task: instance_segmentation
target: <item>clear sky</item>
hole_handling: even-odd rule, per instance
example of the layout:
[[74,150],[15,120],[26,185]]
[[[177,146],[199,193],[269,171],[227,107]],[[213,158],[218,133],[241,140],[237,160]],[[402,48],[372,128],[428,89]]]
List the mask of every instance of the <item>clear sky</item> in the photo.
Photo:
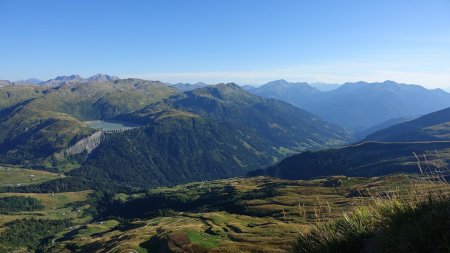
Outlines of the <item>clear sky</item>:
[[104,73],[125,77],[136,77],[173,82],[218,82],[259,83],[282,78],[292,81],[299,81],[339,83],[349,81],[382,81],[388,79],[401,82],[421,84],[428,87],[450,87],[450,0],[379,0],[375,1],[353,0],[330,1],[314,0],[189,0],[132,1],[96,0],[0,0],[0,79],[14,80],[32,77],[47,79],[60,75],[78,74],[88,76],[98,73]]

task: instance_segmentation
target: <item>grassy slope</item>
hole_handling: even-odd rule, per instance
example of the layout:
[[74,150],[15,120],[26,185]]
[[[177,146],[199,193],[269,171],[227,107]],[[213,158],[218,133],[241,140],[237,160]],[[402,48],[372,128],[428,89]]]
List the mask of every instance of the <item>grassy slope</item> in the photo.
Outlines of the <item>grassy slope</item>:
[[81,120],[104,119],[111,118],[117,115],[140,109],[149,104],[167,97],[177,92],[176,90],[158,82],[145,81],[137,79],[126,79],[113,82],[103,82],[77,83],[53,89],[49,89],[45,96],[35,100],[32,103],[33,108],[38,108],[41,110],[55,111],[65,113]]
[[391,143],[369,142],[347,146],[342,148],[308,152],[304,152],[285,159],[278,164],[264,171],[255,172],[255,174],[264,174],[289,179],[304,179],[322,176],[340,175],[357,176],[376,176],[399,172],[418,173],[416,162],[413,152],[420,155],[423,160],[422,154],[426,155],[428,160],[438,164],[436,151],[442,159],[448,163],[450,159],[450,142],[441,142]]
[[61,178],[61,176],[57,174],[45,171],[33,170],[25,169],[17,167],[5,166],[0,166],[0,187],[8,186],[25,185],[38,184],[49,181],[54,179]]
[[449,238],[450,234],[450,223],[448,217],[450,213],[450,186],[444,179],[436,180],[435,175],[423,176],[422,180],[431,182],[429,188],[420,190],[416,187],[412,187],[407,194],[402,197],[394,195],[386,199],[374,196],[375,203],[366,207],[361,207],[352,212],[348,213],[342,218],[332,222],[315,226],[311,231],[301,234],[294,244],[293,253],[337,253],[342,252],[355,253],[378,252],[397,252],[401,253],[418,252],[448,252],[450,248]]
[[34,98],[40,97],[44,95],[43,90],[44,92],[45,88],[36,86],[8,86],[4,87],[0,87],[0,110],[11,106],[17,103]]
[[[35,198],[41,201],[45,208],[42,210],[30,212],[21,212],[9,215],[0,215],[0,231],[5,228],[4,225],[8,222],[19,219],[27,218],[56,219],[70,219],[76,222],[85,222],[86,218],[82,216],[82,212],[78,212],[76,209],[74,210],[66,205],[79,201],[83,201],[86,200],[91,191],[83,191],[81,192],[73,192],[57,193],[53,194],[49,193],[48,194],[28,193],[0,193],[0,197],[13,196],[22,196]],[[86,208],[86,207],[80,207],[80,210]]]
[[93,132],[87,125],[72,117],[66,114],[51,111],[37,110],[29,103],[17,107],[12,111],[0,111],[0,127],[2,130],[0,133],[0,161],[4,163],[34,165],[42,163],[46,159],[65,148],[75,141]]
[[389,128],[378,131],[366,137],[366,140],[371,141],[419,141],[450,140],[450,108],[431,113],[416,119],[393,126]]
[[[243,179],[233,179],[189,184],[152,190],[148,194],[157,194],[172,199],[183,199],[189,202],[194,208],[198,200],[209,194],[219,194],[214,198],[218,204],[226,195],[221,195],[231,187],[240,195],[239,204],[245,208],[234,212],[227,212],[216,206],[212,201],[200,208],[201,212],[182,210],[167,211],[163,217],[141,217],[127,225],[116,226],[102,223],[93,223],[85,227],[71,231],[54,247],[53,252],[64,252],[64,245],[81,250],[95,252],[105,248],[107,252],[129,252],[133,250],[141,252],[154,252],[158,250],[193,250],[193,252],[240,252],[287,252],[290,248],[290,243],[302,232],[308,231],[311,224],[339,219],[344,211],[352,210],[357,206],[364,206],[371,203],[371,197],[362,197],[357,193],[369,189],[372,194],[403,191],[409,188],[413,181],[419,188],[428,186],[413,178],[404,176],[393,176],[376,178],[347,178],[339,177],[310,181],[291,181],[262,177]],[[131,196],[121,195],[116,197],[121,200],[125,207],[137,199],[146,199],[145,195],[141,194]],[[163,206],[162,201],[148,203],[154,207]],[[270,188],[272,193],[265,196],[258,194]],[[108,220],[107,224],[115,224]],[[133,210],[131,205],[128,210]]]

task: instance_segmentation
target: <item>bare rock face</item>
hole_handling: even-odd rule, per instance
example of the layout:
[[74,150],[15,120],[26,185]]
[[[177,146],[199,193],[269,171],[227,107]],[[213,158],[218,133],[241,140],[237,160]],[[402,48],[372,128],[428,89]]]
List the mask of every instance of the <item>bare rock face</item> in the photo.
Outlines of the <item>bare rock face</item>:
[[96,148],[100,145],[100,143],[104,140],[106,136],[105,132],[101,131],[98,131],[93,134],[80,140],[72,146],[61,152],[64,157],[79,154],[85,151],[89,154],[90,153]]

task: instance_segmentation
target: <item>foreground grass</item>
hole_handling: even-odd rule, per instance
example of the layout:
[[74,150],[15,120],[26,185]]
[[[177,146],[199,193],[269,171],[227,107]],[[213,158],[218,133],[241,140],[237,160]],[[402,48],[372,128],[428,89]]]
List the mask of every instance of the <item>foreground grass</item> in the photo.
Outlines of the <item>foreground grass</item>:
[[343,218],[334,222],[315,226],[310,232],[302,234],[294,243],[293,252],[298,253],[310,253],[321,252],[325,253],[340,252],[425,252],[450,252],[450,205],[450,199],[448,193],[449,186],[444,182],[436,183],[425,195],[418,192],[411,192],[408,198],[377,198],[373,205],[359,208],[349,214],[345,214]]
[[[406,194],[412,183],[418,188],[429,188],[429,182],[423,182],[416,176],[394,175],[389,177],[360,178],[334,177],[307,181],[287,180],[263,177],[231,179],[203,182],[153,189],[141,194],[117,194],[114,198],[116,202],[115,210],[123,209],[125,214],[136,213],[130,216],[130,222],[124,226],[120,211],[115,218],[122,224],[103,227],[111,217],[105,217],[101,225],[99,220],[84,227],[76,228],[58,238],[52,252],[69,252],[69,250],[84,252],[101,252],[107,248],[109,252],[129,252],[133,249],[139,252],[157,252],[167,250],[171,252],[251,252],[282,253],[291,250],[290,243],[296,239],[299,234],[310,230],[315,223],[324,224],[342,219],[342,213],[349,213],[356,208],[361,209],[374,201],[370,194],[390,195],[394,192],[400,191]],[[232,196],[232,202],[224,201]],[[158,212],[159,208],[166,212]]]
[[[72,225],[49,237],[45,236],[39,247],[47,252],[156,252],[167,250],[169,252],[254,252],[277,253],[288,252],[292,249],[290,244],[302,233],[307,236],[307,231],[319,230],[320,225],[312,229],[315,224],[328,224],[329,228],[337,230],[333,224],[339,224],[342,231],[352,233],[341,236],[340,241],[345,245],[350,245],[348,250],[337,252],[352,252],[353,244],[348,244],[347,238],[363,238],[359,248],[368,248],[372,241],[377,222],[372,213],[376,205],[382,204],[376,200],[396,198],[400,204],[404,196],[408,195],[413,188],[425,190],[437,187],[432,183],[422,180],[416,176],[394,175],[385,177],[363,178],[334,177],[307,181],[287,180],[263,177],[230,179],[196,183],[153,189],[137,194],[126,194],[122,193],[111,196],[112,205],[106,205],[108,211],[123,210],[127,217],[121,216],[122,212],[112,212],[115,216],[89,216],[83,216],[84,207],[71,208],[78,201],[86,200],[90,191],[67,193],[43,194],[21,193],[1,193],[0,197],[18,196],[38,199],[45,209],[29,212],[16,212],[10,215],[0,215],[0,237],[5,236],[12,225],[11,221],[38,217],[47,221],[69,220]],[[31,246],[22,244],[26,248],[31,249]],[[367,220],[374,222],[368,226]],[[348,214],[342,219],[343,212]],[[344,230],[351,225],[351,229]]]

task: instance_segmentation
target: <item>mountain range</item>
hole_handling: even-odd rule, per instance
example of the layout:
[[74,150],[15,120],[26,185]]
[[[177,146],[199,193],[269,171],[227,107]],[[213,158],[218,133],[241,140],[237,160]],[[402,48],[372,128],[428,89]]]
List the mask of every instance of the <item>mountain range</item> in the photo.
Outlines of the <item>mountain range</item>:
[[[358,141],[376,131],[413,118],[435,111],[446,108],[450,106],[450,94],[440,89],[429,90],[418,85],[410,85],[387,81],[380,83],[369,83],[365,82],[347,83],[341,85],[333,84],[297,82],[288,82],[284,80],[275,80],[258,87],[247,85],[241,87],[251,93],[263,97],[282,100],[314,114],[327,121],[343,127],[353,134],[353,140]],[[78,75],[60,76],[37,84],[41,86],[56,87],[71,83],[112,82],[120,79],[118,77],[100,74],[88,78],[84,78]],[[189,91],[209,86],[205,83],[199,82],[192,84],[188,83],[164,84],[182,92]],[[37,80],[31,79],[23,83],[4,81],[0,81],[0,86],[23,85],[36,85]]]
[[415,117],[446,108],[450,106],[450,94],[440,89],[429,90],[421,86],[402,84],[391,81],[387,81],[380,83],[370,83],[364,82],[346,83],[331,91],[322,91],[305,83],[291,83],[284,80],[276,80],[257,88],[248,88],[249,92],[260,96],[282,100],[292,104],[315,114],[325,120],[341,126],[351,131],[357,136],[361,136],[363,132],[375,126],[394,119],[409,117]]
[[[413,199],[428,186],[437,187],[448,175],[447,165],[450,161],[450,107],[421,116],[412,114],[420,109],[441,106],[445,93],[389,82],[374,84],[360,83],[346,84],[324,92],[305,83],[291,83],[276,81],[259,88],[226,83],[216,85],[179,83],[175,85],[132,78],[122,79],[106,75],[98,75],[88,78],[73,75],[59,77],[37,84],[0,81],[0,170],[0,252],[195,252],[291,252],[290,242],[319,223],[343,225],[340,214],[350,212],[356,208],[358,213],[377,197],[396,195],[403,198],[402,192],[414,192]],[[283,97],[295,103],[299,93],[311,104],[326,93],[325,104],[349,109],[339,115],[350,120],[369,107],[368,119],[373,113],[380,122],[359,132],[351,132],[308,111],[284,101],[268,97]],[[411,94],[424,98],[428,107],[420,107],[411,103]],[[395,113],[381,121],[390,105]],[[441,222],[449,215],[442,213],[436,221]],[[434,181],[429,175],[437,175],[440,181]],[[415,107],[408,111],[401,106]],[[429,221],[428,209],[424,218]],[[254,95],[258,90],[265,95]],[[347,105],[345,99],[355,104]],[[388,118],[397,115],[413,115]]]
[[[6,85],[0,89],[0,163],[24,165],[52,170],[59,170],[73,176],[103,180],[140,187],[177,184],[186,182],[244,175],[250,171],[276,165],[260,173],[274,175],[284,171],[284,164],[301,164],[307,161],[307,168],[315,167],[313,175],[300,170],[300,177],[330,175],[338,171],[328,171],[328,166],[339,163],[346,164],[339,172],[354,171],[348,175],[376,174],[381,164],[374,165],[369,158],[360,164],[352,160],[344,162],[343,157],[369,156],[365,153],[375,152],[373,160],[393,155],[382,171],[396,171],[407,153],[409,160],[413,150],[425,151],[432,147],[441,150],[443,145],[435,141],[448,141],[448,109],[417,118],[422,113],[445,105],[449,94],[441,90],[428,90],[420,86],[400,84],[390,81],[379,83],[348,83],[330,91],[322,91],[305,83],[289,83],[283,80],[274,81],[260,87],[241,87],[233,83],[213,85],[180,83],[174,85],[138,79],[121,79],[112,76],[99,74],[88,78],[83,78],[78,75],[60,76],[37,85]],[[99,135],[97,131],[85,122],[93,120],[123,122],[138,126],[127,130]],[[371,142],[338,148],[355,140],[355,128],[353,135],[338,124],[348,128],[372,124],[381,121],[362,132],[359,137]],[[281,98],[293,104],[301,102],[317,111],[318,116],[288,103],[272,98]],[[384,142],[415,142],[407,144],[388,144]],[[421,98],[422,103],[412,103],[417,96]],[[365,163],[371,163],[371,169],[363,169]],[[322,161],[322,157],[327,157],[328,165]],[[295,155],[280,162],[284,157]]]
[[188,91],[193,90],[198,88],[202,88],[207,86],[209,85],[203,82],[198,82],[193,84],[189,83],[183,83],[169,84],[169,86],[176,88],[181,91]]
[[3,87],[7,85],[35,85],[55,87],[60,86],[71,83],[102,82],[110,82],[118,80],[119,78],[115,76],[111,76],[104,74],[97,74],[88,78],[84,78],[79,75],[59,76],[49,80],[45,81],[35,78],[31,78],[14,81],[0,80],[0,87]]
[[[145,187],[244,175],[248,171],[268,166],[289,155],[306,150],[312,150],[346,144],[350,139],[350,134],[340,127],[326,122],[314,115],[285,102],[260,97],[249,93],[233,83],[208,86],[183,92],[161,82],[136,79],[117,79],[103,74],[86,79],[75,75],[66,77],[57,77],[37,86],[10,86],[1,88],[0,126],[3,130],[0,136],[0,163],[18,164],[47,169],[65,171],[72,169],[68,175],[112,181],[132,186]],[[94,120],[126,122],[140,127],[125,132],[108,133],[102,137],[85,122]]]
[[365,141],[399,142],[416,141],[450,141],[450,108],[445,109],[425,115],[419,118],[401,123],[378,131],[366,137]]

